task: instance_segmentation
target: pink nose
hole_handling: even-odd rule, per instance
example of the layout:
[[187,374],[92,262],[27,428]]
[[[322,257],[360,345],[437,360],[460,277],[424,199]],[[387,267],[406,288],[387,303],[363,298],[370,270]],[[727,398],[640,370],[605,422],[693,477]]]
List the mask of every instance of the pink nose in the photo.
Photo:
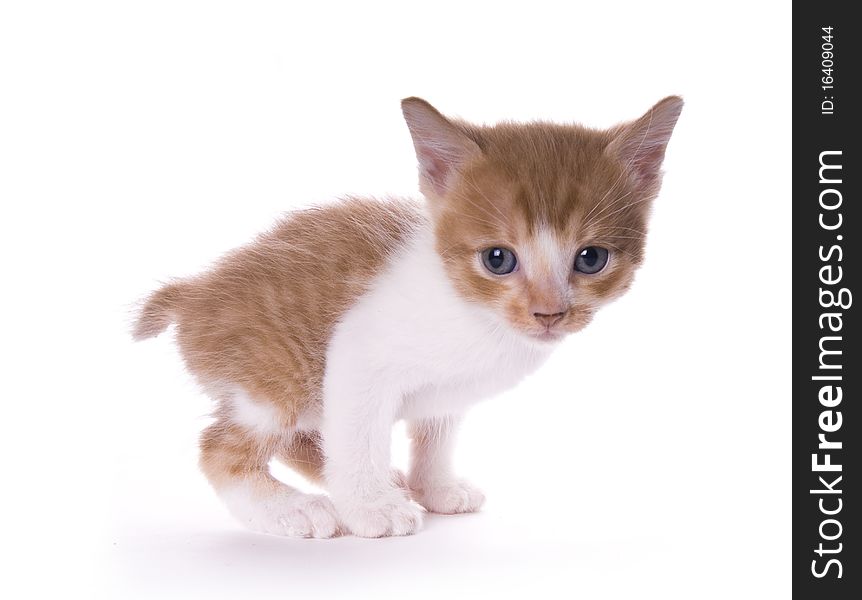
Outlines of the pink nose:
[[548,328],[552,327],[557,323],[565,316],[565,312],[557,312],[552,314],[548,314],[536,312],[534,312],[533,315],[539,323]]

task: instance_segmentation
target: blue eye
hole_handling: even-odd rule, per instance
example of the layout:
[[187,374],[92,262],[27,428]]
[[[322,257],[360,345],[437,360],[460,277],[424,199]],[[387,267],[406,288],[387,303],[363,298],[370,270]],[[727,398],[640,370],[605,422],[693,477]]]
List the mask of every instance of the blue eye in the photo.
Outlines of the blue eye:
[[602,270],[608,262],[609,253],[607,249],[595,246],[589,246],[581,250],[575,260],[574,269],[579,272],[586,274],[595,274]]
[[493,247],[480,252],[484,266],[492,273],[499,275],[503,275],[511,273],[515,268],[517,264],[517,260],[513,252],[509,249],[498,247]]

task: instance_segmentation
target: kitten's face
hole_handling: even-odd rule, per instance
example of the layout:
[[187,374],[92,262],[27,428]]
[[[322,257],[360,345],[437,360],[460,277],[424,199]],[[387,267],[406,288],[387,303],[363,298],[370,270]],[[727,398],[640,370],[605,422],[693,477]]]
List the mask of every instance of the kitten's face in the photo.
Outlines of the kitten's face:
[[598,307],[621,294],[630,284],[643,251],[646,211],[637,205],[626,207],[637,200],[612,164],[598,170],[590,180],[578,182],[556,173],[549,185],[536,186],[536,182],[518,180],[486,164],[472,167],[435,214],[439,251],[447,266],[447,270],[461,294],[492,309],[513,327],[538,340],[552,341],[583,328],[590,320]]
[[666,144],[683,103],[677,98],[668,98],[657,105],[639,121],[607,131],[594,131],[582,127],[545,124],[504,124],[487,128],[448,121],[426,104],[404,108],[419,155],[422,188],[429,201],[436,228],[437,248],[460,295],[493,311],[501,321],[537,342],[553,342],[586,326],[598,308],[626,291],[643,256],[649,206],[660,186],[660,167]]

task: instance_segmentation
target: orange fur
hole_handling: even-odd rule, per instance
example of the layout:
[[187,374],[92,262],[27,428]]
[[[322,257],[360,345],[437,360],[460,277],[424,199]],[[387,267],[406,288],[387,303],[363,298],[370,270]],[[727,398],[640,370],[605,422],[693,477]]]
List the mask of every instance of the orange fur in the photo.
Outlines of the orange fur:
[[212,270],[196,277],[174,282],[155,292],[145,304],[133,333],[139,339],[158,334],[172,319],[177,325],[177,342],[187,366],[207,390],[229,383],[241,386],[254,400],[271,403],[280,413],[285,427],[293,426],[298,416],[312,404],[319,404],[326,343],[337,320],[366,289],[387,257],[402,243],[421,219],[410,203],[350,198],[336,205],[294,213],[251,244],[226,255]]
[[[632,282],[636,268],[642,263],[651,200],[658,194],[661,179],[659,170],[665,146],[646,147],[656,132],[649,129],[657,112],[664,127],[672,129],[683,103],[678,97],[670,97],[657,104],[648,114],[633,123],[608,130],[593,130],[577,125],[564,125],[538,122],[527,125],[510,123],[481,127],[447,119],[428,106],[438,128],[449,128],[475,144],[478,151],[468,155],[452,185],[441,196],[428,189],[435,220],[439,253],[447,263],[447,269],[464,296],[487,305],[497,305],[514,325],[528,331],[541,331],[530,307],[561,304],[541,282],[518,273],[498,279],[476,269],[476,253],[489,246],[524,248],[543,228],[551,231],[574,252],[586,246],[602,246],[614,250],[614,258],[602,274],[593,276],[570,272],[568,296],[561,302],[570,304],[558,329],[574,333],[589,323],[598,305],[622,294]],[[665,145],[671,132],[659,131]],[[424,104],[420,99],[408,99],[410,104]],[[646,162],[639,153],[652,159]]]
[[[468,301],[495,308],[515,328],[530,334],[542,333],[552,315],[558,331],[566,333],[584,328],[600,305],[625,292],[643,258],[650,202],[658,193],[664,148],[683,103],[673,96],[661,102],[639,120],[607,130],[546,123],[476,126],[446,118],[421,99],[407,99],[402,104],[420,159],[421,186],[427,200],[437,251],[456,290]],[[151,295],[143,306],[133,332],[136,340],[155,336],[175,321],[177,342],[188,369],[220,403],[215,422],[201,436],[201,467],[215,487],[250,481],[260,497],[276,494],[279,485],[268,472],[268,461],[275,455],[311,479],[321,483],[324,461],[319,433],[298,428],[303,415],[320,413],[327,344],[335,326],[427,217],[410,201],[349,198],[330,206],[293,213],[252,243],[230,253],[204,274],[172,282]],[[590,245],[611,249],[612,258],[605,270],[592,276],[538,261],[533,273],[517,271],[500,278],[480,269],[477,254],[487,247],[503,246],[523,252],[552,243],[571,251],[567,264],[572,265],[578,250]],[[268,408],[272,427],[260,432],[236,419],[229,402],[231,385],[244,389],[249,401]],[[296,431],[286,438],[278,431]]]

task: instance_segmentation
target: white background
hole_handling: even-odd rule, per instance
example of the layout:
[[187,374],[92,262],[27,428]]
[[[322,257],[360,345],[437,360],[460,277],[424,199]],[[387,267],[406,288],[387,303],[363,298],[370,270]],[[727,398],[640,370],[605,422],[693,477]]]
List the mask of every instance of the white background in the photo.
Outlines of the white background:
[[[708,7],[692,2],[473,2],[170,2],[5,2],[0,9],[0,161],[3,387],[2,410],[4,597],[160,598],[391,597],[674,598],[788,598],[790,583],[790,4],[746,1]],[[478,121],[548,119],[607,126],[639,115],[672,92],[684,95],[686,106],[667,154],[665,188],[654,209],[647,260],[630,294],[601,313],[587,331],[570,339],[540,372],[506,395],[478,406],[468,418],[458,456],[460,470],[485,489],[487,509],[475,516],[432,517],[415,537],[383,540],[292,540],[247,533],[231,520],[196,468],[196,438],[210,407],[183,371],[169,336],[134,346],[126,333],[134,301],[170,276],[192,274],[224,251],[248,240],[286,209],[332,200],[343,193],[416,194],[415,161],[398,102],[409,94],[423,96],[445,112]],[[396,433],[395,460],[404,462],[403,431]]]

